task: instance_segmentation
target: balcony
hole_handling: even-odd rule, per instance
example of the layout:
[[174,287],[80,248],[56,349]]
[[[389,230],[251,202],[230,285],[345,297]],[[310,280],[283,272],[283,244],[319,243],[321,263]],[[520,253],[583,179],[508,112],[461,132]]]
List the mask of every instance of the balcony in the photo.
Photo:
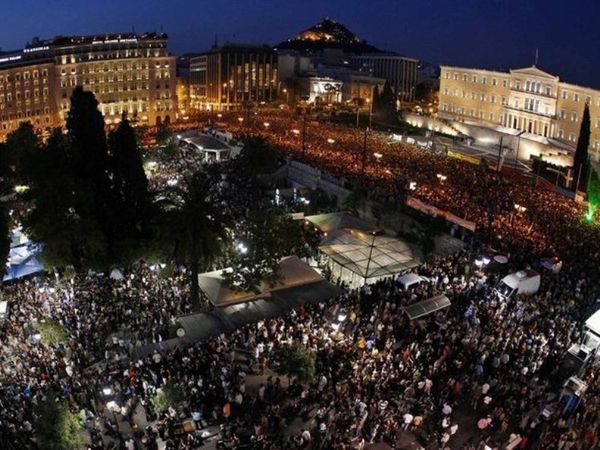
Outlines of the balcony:
[[509,88],[511,89],[509,90],[525,94],[533,95],[556,100],[557,98],[558,100],[558,95],[547,94],[544,92],[537,92],[529,90],[529,91],[522,88],[517,88],[513,86]]
[[503,104],[502,107],[509,110],[517,111],[517,112],[530,114],[536,116],[540,116],[546,118],[552,119],[556,119],[556,115],[548,114],[543,113],[534,111],[519,107],[515,107],[507,104]]

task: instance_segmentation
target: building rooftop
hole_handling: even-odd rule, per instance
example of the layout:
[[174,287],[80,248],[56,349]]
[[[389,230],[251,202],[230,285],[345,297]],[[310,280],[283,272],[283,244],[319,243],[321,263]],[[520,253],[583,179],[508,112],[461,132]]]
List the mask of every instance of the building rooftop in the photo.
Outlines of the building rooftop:
[[58,36],[48,39],[41,40],[36,37],[26,44],[25,50],[34,48],[45,47],[54,47],[74,45],[81,45],[99,43],[125,43],[134,42],[140,40],[164,40],[168,38],[168,34],[162,33],[151,32],[142,34],[130,33],[113,33],[96,35],[76,36]]

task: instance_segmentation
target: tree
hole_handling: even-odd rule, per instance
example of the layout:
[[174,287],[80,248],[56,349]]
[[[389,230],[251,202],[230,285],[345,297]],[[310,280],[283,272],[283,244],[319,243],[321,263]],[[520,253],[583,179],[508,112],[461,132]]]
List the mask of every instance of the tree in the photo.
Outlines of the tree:
[[6,272],[6,262],[7,262],[10,250],[11,242],[10,233],[11,235],[10,222],[10,218],[6,204],[0,201],[0,272],[0,283],[3,278]]
[[574,158],[573,171],[575,179],[579,181],[579,183],[576,187],[577,190],[586,191],[587,187],[587,182],[590,172],[588,151],[590,140],[590,118],[589,107],[585,103],[576,150]]
[[252,210],[235,232],[236,240],[231,265],[232,271],[226,272],[223,275],[230,288],[259,293],[262,281],[274,286],[280,279],[280,269],[279,264],[282,258],[296,252],[302,244],[302,240],[300,227],[281,209],[273,207],[263,207]]
[[174,134],[170,128],[166,124],[162,124],[158,129],[156,135],[156,140],[159,145],[168,145],[174,142]]
[[295,342],[294,344],[281,346],[275,350],[274,359],[278,367],[278,372],[291,378],[295,378],[301,383],[309,383],[313,380],[315,373],[315,366],[316,356],[312,350],[305,346]]
[[253,135],[245,137],[243,148],[235,161],[235,165],[249,176],[254,177],[261,175],[271,174],[279,168],[282,155],[280,151],[268,143],[265,138]]
[[98,108],[98,103],[93,93],[78,87],[72,92],[71,105],[66,123],[67,128],[68,148],[74,192],[72,210],[82,232],[96,237],[97,248],[87,248],[94,251],[81,253],[74,264],[77,269],[88,268],[105,269],[110,263],[110,255],[113,248],[114,236],[110,234],[114,230],[113,219],[120,212],[117,208],[110,188],[108,151],[103,117]]
[[80,418],[76,415],[70,412],[67,406],[55,393],[51,393],[40,403],[35,407],[35,417],[34,428],[37,447],[41,449],[54,450],[78,450],[84,448],[83,427]]
[[206,169],[197,172],[184,182],[184,186],[172,186],[161,193],[162,199],[158,202],[162,210],[159,220],[160,236],[163,248],[174,258],[176,262],[185,264],[190,271],[192,301],[197,304],[199,297],[198,275],[200,267],[209,268],[222,253],[229,237],[227,229],[232,226],[232,221],[227,209],[221,184],[221,171],[218,165],[212,165]]
[[40,338],[42,343],[49,346],[52,346],[64,343],[68,340],[68,336],[67,332],[63,326],[58,322],[54,320],[48,319],[44,319],[39,321],[37,325],[37,329],[40,334]]
[[167,411],[172,406],[175,410],[180,403],[184,402],[186,397],[181,389],[176,385],[174,383],[168,382],[165,386],[158,391],[151,399],[152,405],[156,411],[161,412],[161,413]]
[[35,133],[33,126],[30,122],[22,122],[16,130],[8,135],[4,149],[5,155],[4,164],[6,164],[6,175],[13,179],[13,184],[27,184],[31,164],[40,147],[40,142],[38,137]]
[[23,198],[30,206],[23,218],[25,229],[33,240],[44,244],[42,255],[45,266],[61,268],[72,264],[79,271],[85,267],[93,267],[96,262],[106,260],[106,237],[100,228],[93,214],[88,207],[80,208],[77,199],[78,194],[77,190],[78,186],[73,174],[68,141],[59,129],[55,129],[46,145],[36,156],[30,170],[30,189],[23,194]]
[[98,103],[93,93],[89,91],[85,91],[79,86],[74,89],[71,99],[71,104],[66,123],[67,130],[74,175],[79,183],[91,189],[91,193],[98,198],[92,199],[104,202],[110,186],[107,144],[106,140],[104,119],[98,108]]
[[110,232],[114,237],[115,243],[113,248],[115,260],[127,265],[138,257],[149,232],[146,225],[150,216],[151,206],[150,196],[148,190],[148,181],[144,171],[142,155],[138,147],[135,133],[128,120],[123,119],[116,130],[109,135],[109,164],[112,175],[112,190],[118,212],[112,222],[115,229]]
[[393,123],[397,122],[397,116],[395,96],[388,81],[386,81],[382,91],[377,98],[377,104],[374,104],[374,113],[380,120],[386,123]]

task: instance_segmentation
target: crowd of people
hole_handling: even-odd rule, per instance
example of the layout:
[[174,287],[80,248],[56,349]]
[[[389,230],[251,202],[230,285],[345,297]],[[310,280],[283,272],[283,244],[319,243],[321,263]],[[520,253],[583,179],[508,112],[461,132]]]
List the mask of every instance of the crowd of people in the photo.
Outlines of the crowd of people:
[[[566,350],[581,338],[581,321],[600,299],[600,288],[596,275],[599,252],[596,226],[581,223],[582,209],[574,203],[523,182],[510,181],[495,172],[404,145],[390,145],[382,134],[367,135],[368,153],[379,152],[383,157],[363,160],[364,134],[339,126],[309,123],[303,152],[300,120],[280,114],[256,118],[256,127],[248,129],[231,119],[232,131],[260,133],[276,145],[292,150],[295,156],[349,182],[362,180],[374,195],[397,195],[401,185],[392,181],[398,177],[417,182],[417,198],[474,221],[484,230],[481,241],[493,234],[496,250],[508,256],[512,270],[538,266],[539,256],[558,255],[565,261],[561,273],[543,272],[541,289],[534,296],[503,298],[493,291],[498,275],[474,270],[474,261],[485,249],[477,238],[469,249],[449,257],[431,260],[415,270],[429,280],[405,291],[395,276],[345,293],[325,303],[307,304],[285,316],[260,321],[217,338],[171,349],[159,347],[151,355],[137,358],[134,349],[172,337],[177,317],[192,311],[184,271],[164,275],[159,267],[142,263],[122,274],[77,276],[71,279],[49,275],[17,282],[3,288],[3,298],[9,300],[8,316],[0,325],[0,440],[7,449],[35,448],[35,407],[52,392],[59,394],[73,412],[79,414],[90,437],[89,448],[158,449],[161,442],[168,449],[202,448],[203,433],[186,430],[182,424],[190,419],[197,429],[222,424],[222,443],[232,448],[279,449],[356,449],[375,443],[393,444],[414,435],[427,448],[502,448],[519,440],[516,449],[584,450],[597,447],[600,410],[598,368],[592,365],[579,375],[590,387],[575,414],[563,417],[558,395],[566,376],[561,364]],[[279,375],[275,355],[280,347],[295,344],[306,346],[316,357],[314,380],[305,384]],[[450,309],[410,322],[401,307],[430,297],[442,292],[452,299]],[[66,330],[66,342],[49,344],[39,334],[40,321],[54,321]],[[184,395],[164,409],[154,401],[158,392],[174,391]],[[106,409],[107,394],[118,409],[112,417]],[[434,175],[438,173],[448,174],[443,182]],[[527,208],[516,212],[514,202]]]

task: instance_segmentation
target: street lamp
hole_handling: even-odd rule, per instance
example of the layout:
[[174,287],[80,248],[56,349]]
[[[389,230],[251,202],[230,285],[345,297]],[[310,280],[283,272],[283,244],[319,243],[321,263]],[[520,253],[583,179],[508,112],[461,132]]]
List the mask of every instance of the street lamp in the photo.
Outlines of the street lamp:
[[445,181],[447,178],[447,176],[438,173],[436,176],[437,176],[437,177],[440,181],[441,182]]
[[416,191],[417,187],[417,183],[413,181],[409,183],[409,190],[414,191]]
[[238,117],[238,120],[241,126],[242,122],[243,124],[244,119],[243,117]]
[[372,154],[374,155],[373,156],[379,161],[383,156],[381,153],[376,152]]
[[266,126],[264,127],[268,129],[270,125],[270,123],[268,122],[264,122],[264,124],[262,125]]
[[243,243],[238,243],[237,248],[238,252],[242,254],[246,254],[248,251],[248,247]]
[[331,138],[328,138],[327,141],[329,144],[334,144],[335,142],[335,140]]
[[521,205],[515,203],[514,206],[514,207],[517,211],[517,212],[521,213],[525,212],[527,208]]

